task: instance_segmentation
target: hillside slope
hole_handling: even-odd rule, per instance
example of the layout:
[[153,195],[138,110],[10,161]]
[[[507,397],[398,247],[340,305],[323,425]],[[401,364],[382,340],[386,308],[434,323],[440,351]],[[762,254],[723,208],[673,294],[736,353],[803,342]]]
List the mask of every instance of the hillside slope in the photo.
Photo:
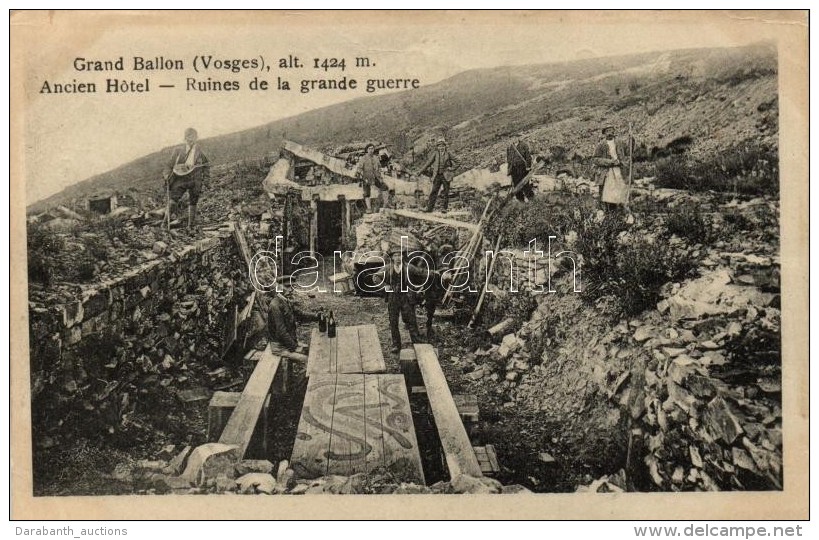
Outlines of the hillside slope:
[[[692,153],[712,152],[751,140],[776,147],[778,129],[776,48],[765,44],[739,48],[699,49],[594,59],[563,63],[472,70],[416,90],[355,100],[272,122],[255,128],[202,141],[215,165],[275,153],[284,137],[320,147],[364,139],[376,139],[393,144],[399,154],[414,148],[416,155],[424,150],[430,135],[445,135],[468,168],[503,159],[503,150],[511,138],[522,132],[528,134],[540,152],[557,145],[588,156],[599,138],[598,129],[603,122],[623,126],[633,122],[636,137],[648,147],[661,147],[680,136],[693,138]],[[29,207],[32,213],[101,190],[157,190],[160,165],[168,149],[164,149],[88,179]]]

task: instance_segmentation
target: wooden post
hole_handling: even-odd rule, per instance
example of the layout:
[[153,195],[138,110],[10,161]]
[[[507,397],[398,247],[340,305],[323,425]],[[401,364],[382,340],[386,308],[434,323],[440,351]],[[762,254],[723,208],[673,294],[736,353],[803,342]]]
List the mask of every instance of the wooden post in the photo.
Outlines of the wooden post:
[[485,296],[489,285],[489,281],[491,278],[497,258],[497,254],[502,237],[499,233],[494,249],[491,260],[488,266],[485,281],[477,305],[469,322],[468,327],[473,327],[480,313]]
[[344,203],[344,221],[346,226],[346,230],[350,232],[351,226],[351,205],[349,200],[345,196]]
[[288,257],[285,256],[285,251],[289,244],[289,235],[291,226],[292,214],[293,196],[291,190],[288,190],[285,196],[285,202],[282,229],[282,259],[282,275],[290,275],[289,262]]
[[310,250],[311,256],[315,257],[316,242],[318,222],[318,200],[315,196],[310,202],[311,210],[310,233]]
[[348,219],[346,215],[347,212],[346,197],[344,194],[339,194],[337,198],[338,199],[341,212],[341,244],[338,249],[346,242],[347,236],[349,233],[349,226]]

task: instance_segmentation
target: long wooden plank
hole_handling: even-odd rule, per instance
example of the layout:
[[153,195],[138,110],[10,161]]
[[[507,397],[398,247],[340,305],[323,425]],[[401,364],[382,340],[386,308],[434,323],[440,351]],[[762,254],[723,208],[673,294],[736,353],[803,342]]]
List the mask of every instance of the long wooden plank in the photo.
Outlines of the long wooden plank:
[[249,267],[251,261],[252,255],[248,246],[246,239],[242,230],[238,223],[233,222],[233,231],[234,237],[237,243],[239,251],[242,256],[246,266]]
[[448,218],[444,218],[427,213],[417,212],[401,209],[382,209],[381,212],[387,215],[398,216],[433,222],[449,225],[453,227],[466,229],[474,232],[478,231],[478,225],[473,223],[464,222]]
[[339,373],[337,377],[332,420],[332,425],[327,474],[351,475],[361,472],[366,472],[365,458],[368,448],[366,441],[365,427],[364,404],[364,374],[345,374]]
[[381,416],[383,439],[385,467],[401,481],[424,484],[424,478],[419,449],[403,375],[397,374],[381,374],[369,376],[378,378],[378,382],[381,404]]
[[240,450],[240,457],[244,456],[257,423],[266,398],[269,392],[274,378],[280,364],[281,358],[267,349],[257,364],[243,391],[238,403],[218,442],[225,444],[237,445]]
[[359,327],[359,340],[362,359],[362,371],[365,373],[381,373],[386,372],[386,365],[375,325],[363,325]]
[[291,457],[291,465],[297,478],[314,478],[325,475],[327,471],[332,425],[333,404],[335,399],[336,375],[328,373],[315,373],[310,378],[307,389]]
[[461,474],[477,477],[482,476],[482,472],[450,391],[434,350],[430,344],[414,344],[418,364],[420,368],[448,467],[451,477]]
[[308,353],[307,368],[307,372],[308,376],[315,373],[330,373],[330,344],[326,334],[321,333],[317,328],[313,328],[311,334],[310,345]]
[[362,362],[362,355],[359,340],[359,326],[337,327],[337,340],[336,371],[341,374],[363,373]]

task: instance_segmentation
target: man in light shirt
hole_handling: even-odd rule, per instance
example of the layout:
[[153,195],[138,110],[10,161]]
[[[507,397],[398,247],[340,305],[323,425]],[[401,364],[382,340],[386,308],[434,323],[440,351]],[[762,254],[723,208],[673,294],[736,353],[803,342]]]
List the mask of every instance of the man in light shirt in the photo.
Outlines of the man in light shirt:
[[383,181],[381,170],[381,163],[380,156],[375,153],[375,145],[371,143],[366,146],[364,154],[358,163],[356,174],[360,181],[363,192],[367,213],[371,213],[371,186],[374,185],[381,191],[382,198],[388,194],[389,188]]
[[210,171],[209,160],[201,150],[198,140],[198,135],[195,129],[187,128],[184,135],[184,144],[173,149],[172,153],[163,170],[163,175],[170,200],[178,204],[184,194],[188,192],[188,228],[192,229],[196,223],[197,206],[204,182],[209,179]]

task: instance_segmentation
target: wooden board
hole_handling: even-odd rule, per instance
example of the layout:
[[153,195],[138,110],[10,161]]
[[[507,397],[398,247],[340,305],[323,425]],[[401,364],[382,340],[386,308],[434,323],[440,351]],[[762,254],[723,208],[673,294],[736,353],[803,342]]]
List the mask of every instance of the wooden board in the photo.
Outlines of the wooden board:
[[402,375],[394,374],[383,374],[378,376],[378,382],[381,405],[381,425],[384,450],[384,459],[386,469],[404,481],[424,484],[423,470],[405,383]]
[[375,325],[362,325],[358,327],[359,343],[361,351],[362,365],[362,371],[365,373],[380,373],[386,371],[386,365]]
[[348,476],[361,472],[366,472],[366,456],[370,449],[366,438],[364,408],[365,390],[365,379],[363,374],[341,374],[337,374],[332,416],[327,474],[335,474]]
[[281,358],[267,349],[257,364],[243,391],[241,396],[219,440],[220,443],[239,446],[239,458],[243,457],[249,444],[264,404],[279,366]]
[[246,239],[242,230],[238,223],[233,222],[233,232],[240,254],[241,254],[246,266],[249,268],[252,257],[252,255],[248,246]]
[[337,337],[332,339],[315,329],[312,330],[308,359],[307,372],[309,376],[315,373],[376,373],[386,371],[386,365],[375,325],[360,325],[354,326],[337,327]]
[[477,477],[482,476],[482,472],[439,363],[433,347],[427,344],[416,344],[414,347],[419,367],[421,371],[447,464],[451,477],[461,474]]
[[367,376],[365,380],[364,394],[365,412],[365,438],[369,444],[370,450],[365,459],[366,473],[373,473],[378,470],[384,470],[386,466],[386,460],[384,444],[384,434],[382,426],[381,399],[378,376]]
[[[323,201],[337,202],[339,197],[343,197],[347,200],[362,200],[365,198],[363,188],[356,183],[352,184],[333,184],[318,186],[301,186],[301,197],[303,201],[310,201],[316,199]],[[378,197],[378,189],[372,189],[371,198]]]
[[297,478],[316,478],[326,474],[328,463],[328,455],[332,425],[333,404],[335,399],[336,375],[328,373],[316,373],[310,378],[307,389],[291,457],[291,465]]
[[359,473],[374,474],[385,469],[393,472],[399,481],[412,482],[423,482],[422,465],[404,381],[402,375],[354,374],[313,374],[309,383],[291,459],[291,465],[299,478],[313,478],[327,474],[349,475]]
[[382,213],[392,216],[397,216],[411,218],[420,220],[440,223],[452,226],[458,228],[463,228],[474,232],[478,230],[478,225],[473,223],[464,222],[432,215],[428,213],[418,212],[401,209],[382,209]]
[[337,366],[335,370],[339,373],[363,373],[362,366],[362,351],[359,341],[358,326],[352,326],[350,327],[337,327],[337,336],[335,340],[331,340],[331,349],[335,345],[336,349]]
[[313,328],[311,334],[310,345],[308,353],[307,368],[308,375],[315,373],[330,373],[329,357],[330,353],[329,342],[325,334],[321,333],[317,328]]

